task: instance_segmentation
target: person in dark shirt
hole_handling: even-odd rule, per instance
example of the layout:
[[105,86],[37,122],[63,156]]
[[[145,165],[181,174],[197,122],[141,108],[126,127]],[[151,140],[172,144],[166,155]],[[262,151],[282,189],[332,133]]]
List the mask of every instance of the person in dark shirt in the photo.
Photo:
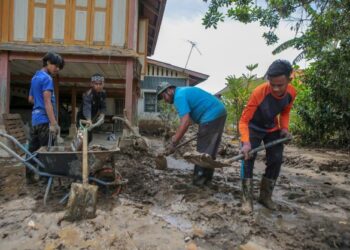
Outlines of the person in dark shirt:
[[[106,111],[106,93],[103,88],[104,88],[104,77],[98,73],[91,76],[91,87],[88,91],[83,94],[82,101],[81,105],[77,114],[77,127],[79,128],[80,124],[80,120],[85,120],[89,123],[88,126],[90,126],[94,123],[99,122],[97,123],[102,123],[104,119]],[[88,142],[90,143],[93,138],[91,129],[88,134]]]
[[[261,84],[253,91],[243,112],[239,124],[239,129],[241,136],[242,147],[241,150],[245,157],[241,165],[242,193],[242,213],[247,214],[253,212],[253,171],[256,154],[249,158],[249,151],[259,146],[263,140],[265,144],[284,137],[292,137],[288,131],[289,123],[289,116],[296,94],[296,90],[290,83],[291,79],[290,77],[293,70],[291,64],[285,60],[276,60],[270,65],[266,74],[268,82]],[[259,203],[272,210],[276,210],[276,205],[271,199],[273,190],[281,168],[283,153],[283,145],[279,144],[266,149],[266,168],[261,183],[260,190]]]

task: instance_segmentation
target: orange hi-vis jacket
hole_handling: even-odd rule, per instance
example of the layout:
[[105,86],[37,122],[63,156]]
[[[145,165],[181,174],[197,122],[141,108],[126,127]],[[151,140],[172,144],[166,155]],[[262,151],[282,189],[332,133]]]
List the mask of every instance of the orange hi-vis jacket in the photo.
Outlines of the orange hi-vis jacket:
[[269,82],[265,82],[254,89],[242,114],[239,124],[239,129],[241,136],[241,142],[249,142],[249,128],[261,132],[272,132],[283,128],[288,129],[289,125],[289,116],[292,105],[296,95],[296,90],[292,85],[288,84],[286,92],[283,96],[280,97],[273,95]]

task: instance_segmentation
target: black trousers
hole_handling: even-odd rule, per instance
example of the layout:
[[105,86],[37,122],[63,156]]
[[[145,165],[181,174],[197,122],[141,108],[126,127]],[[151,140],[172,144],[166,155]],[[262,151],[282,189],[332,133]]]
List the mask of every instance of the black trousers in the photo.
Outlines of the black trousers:
[[[216,159],[217,152],[220,144],[223,131],[227,115],[224,115],[210,122],[206,123],[200,125],[197,137],[197,151],[201,153],[205,153],[210,154],[213,159]],[[195,165],[194,170],[194,176],[205,176],[209,182],[212,178],[214,173],[214,169],[204,168],[198,165]]]
[[[264,177],[275,180],[278,178],[280,171],[282,163],[283,157],[283,144],[278,144],[266,149],[266,167]],[[264,132],[259,132],[249,128],[250,141],[252,149],[256,148],[261,145],[262,140],[265,144],[281,138],[280,134],[280,130],[268,133]],[[242,160],[241,165],[241,179],[249,178],[253,178],[253,172],[255,159],[257,154],[255,154],[248,160]]]
[[[29,146],[28,150],[32,153],[36,151],[41,147],[46,146],[44,147],[48,146],[49,140],[49,133],[50,135],[49,127],[49,123],[43,123],[45,124],[41,124],[34,126],[31,127],[30,134]],[[33,173],[29,170],[26,167],[26,176],[32,175]],[[31,165],[36,163],[34,161],[30,161]],[[52,146],[54,143],[54,138],[52,138]]]

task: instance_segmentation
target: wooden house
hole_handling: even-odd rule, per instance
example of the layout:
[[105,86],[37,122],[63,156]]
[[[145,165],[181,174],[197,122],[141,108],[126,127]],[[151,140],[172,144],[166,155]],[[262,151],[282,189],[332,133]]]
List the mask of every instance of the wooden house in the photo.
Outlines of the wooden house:
[[[76,107],[83,92],[89,88],[91,74],[100,73],[105,76],[105,87],[107,94],[107,108],[110,115],[116,114],[118,110],[126,109],[128,118],[134,123],[137,115],[137,101],[140,94],[140,81],[147,68],[147,56],[151,56],[154,52],[165,6],[167,0],[0,0],[0,114],[9,113],[27,98],[31,79],[34,73],[42,67],[41,58],[49,51],[53,51],[62,55],[66,63],[64,69],[54,78],[55,86],[55,92],[59,109],[65,107],[70,111],[72,127],[75,122]],[[0,130],[3,123],[0,119]]]

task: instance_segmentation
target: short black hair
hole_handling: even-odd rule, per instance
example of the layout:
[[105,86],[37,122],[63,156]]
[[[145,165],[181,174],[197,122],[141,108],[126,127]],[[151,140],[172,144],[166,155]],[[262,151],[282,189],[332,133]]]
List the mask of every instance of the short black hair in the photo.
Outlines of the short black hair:
[[279,60],[275,60],[269,67],[266,73],[267,78],[279,76],[284,75],[288,78],[290,78],[291,73],[293,72],[293,68],[290,62],[286,60],[277,59]]
[[49,52],[42,58],[43,66],[44,67],[48,66],[47,65],[47,62],[50,62],[50,64],[53,64],[57,66],[62,70],[64,67],[65,63],[63,58],[58,54],[54,52]]

